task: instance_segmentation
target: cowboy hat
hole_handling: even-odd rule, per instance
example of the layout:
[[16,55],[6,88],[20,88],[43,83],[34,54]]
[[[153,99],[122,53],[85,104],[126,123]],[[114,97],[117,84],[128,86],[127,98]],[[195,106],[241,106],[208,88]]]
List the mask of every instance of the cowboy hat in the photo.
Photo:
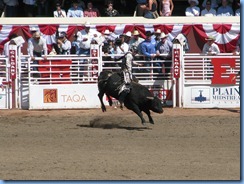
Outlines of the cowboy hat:
[[137,31],[139,30],[134,30],[133,35],[135,36],[141,34]]
[[89,22],[85,22],[84,25],[86,27],[90,27],[91,25],[91,23]]
[[104,35],[109,35],[110,33],[110,32],[107,28],[104,32]]
[[30,27],[30,31],[33,32],[37,31],[37,28],[35,27]]
[[189,4],[193,1],[194,2],[195,2],[197,6],[199,3],[199,1],[197,0],[188,0]]
[[160,36],[160,38],[163,38],[168,37],[168,34],[165,34],[163,31]]
[[161,30],[159,29],[158,29],[153,33],[157,34],[161,34]]
[[204,39],[208,41],[211,40],[215,41],[215,38],[212,36],[208,36],[208,37]]
[[128,32],[126,32],[125,36],[130,37],[132,36],[132,34],[129,30]]

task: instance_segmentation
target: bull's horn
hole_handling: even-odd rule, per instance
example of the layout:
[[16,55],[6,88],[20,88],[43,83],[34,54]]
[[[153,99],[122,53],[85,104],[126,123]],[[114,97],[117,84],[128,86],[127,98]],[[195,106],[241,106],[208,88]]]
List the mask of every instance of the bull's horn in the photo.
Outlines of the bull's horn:
[[151,97],[145,97],[148,99],[153,100],[155,98]]

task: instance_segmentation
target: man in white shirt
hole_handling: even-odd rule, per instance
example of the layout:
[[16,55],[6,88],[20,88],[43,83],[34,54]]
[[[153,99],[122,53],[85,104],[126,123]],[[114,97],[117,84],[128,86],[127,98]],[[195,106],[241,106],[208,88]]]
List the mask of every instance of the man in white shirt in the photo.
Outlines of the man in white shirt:
[[197,5],[199,4],[198,0],[188,0],[188,1],[190,5],[190,6],[186,8],[185,13],[186,16],[200,16],[200,9]]
[[[28,40],[28,53],[31,58],[31,62],[32,60],[34,65],[38,64],[38,62],[35,57],[42,57],[42,55],[44,55],[43,57],[45,61],[47,58],[48,50],[46,42],[46,40],[42,37],[41,36],[40,32],[36,32],[32,35],[34,36]],[[33,71],[38,71],[38,67],[33,67]],[[37,77],[41,76],[40,75],[36,73],[32,76]]]
[[204,44],[202,52],[203,54],[212,55],[216,55],[220,53],[220,50],[217,44],[215,43],[213,42],[215,42],[215,38],[211,36],[208,36],[205,40],[208,42]]
[[212,16],[216,16],[216,10],[212,8],[211,7],[211,1],[209,0],[207,0],[205,10],[204,8],[201,12],[201,16],[210,16],[208,17]]
[[[91,41],[94,39],[92,38],[97,38],[101,37],[101,33],[100,33],[97,31],[89,29],[91,28],[91,26],[89,22],[86,22],[84,25],[84,29],[78,32],[77,33],[77,39],[80,43],[80,54],[90,55],[90,49]],[[100,44],[100,43],[101,42],[97,43]]]

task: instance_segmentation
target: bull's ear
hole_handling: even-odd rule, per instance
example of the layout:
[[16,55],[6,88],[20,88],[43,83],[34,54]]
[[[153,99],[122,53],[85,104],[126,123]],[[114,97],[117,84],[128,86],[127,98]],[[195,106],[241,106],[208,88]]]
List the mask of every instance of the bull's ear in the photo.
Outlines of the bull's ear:
[[153,97],[145,97],[148,99],[153,100],[155,98]]

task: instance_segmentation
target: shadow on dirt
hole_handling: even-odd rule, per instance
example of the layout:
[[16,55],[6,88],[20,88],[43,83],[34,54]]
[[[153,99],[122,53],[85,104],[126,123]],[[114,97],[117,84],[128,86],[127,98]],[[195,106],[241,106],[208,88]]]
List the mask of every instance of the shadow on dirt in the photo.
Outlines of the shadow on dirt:
[[240,109],[226,108],[215,108],[219,110],[223,110],[235,113],[240,113]]
[[119,117],[95,117],[89,121],[89,125],[85,124],[87,125],[81,124],[77,124],[78,127],[89,128],[93,128],[110,129],[117,129],[134,130],[141,131],[146,130],[150,130],[151,128],[146,125],[144,126],[140,124],[134,124],[136,123],[132,120],[134,119],[130,119]]
[[153,129],[145,126],[146,127],[135,127],[123,126],[115,124],[104,124],[97,126],[99,125],[94,125],[96,126],[89,124],[91,125],[85,125],[77,124],[78,127],[87,128],[94,128],[109,129],[118,129],[133,130],[142,131],[146,130],[150,130]]

